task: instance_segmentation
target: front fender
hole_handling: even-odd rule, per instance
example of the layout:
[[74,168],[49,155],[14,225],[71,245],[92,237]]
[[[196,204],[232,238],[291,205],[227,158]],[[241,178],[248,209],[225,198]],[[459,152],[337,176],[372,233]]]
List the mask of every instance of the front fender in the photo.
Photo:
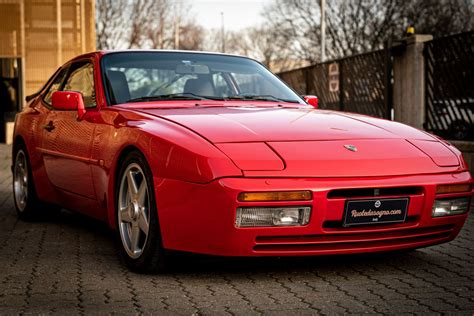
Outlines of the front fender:
[[99,144],[107,143],[106,149],[99,153],[97,149],[95,152],[104,158],[103,167],[108,173],[108,190],[107,197],[109,223],[112,228],[116,225],[114,221],[116,172],[119,168],[120,160],[128,149],[135,148],[142,152],[150,166],[154,178],[170,179],[194,183],[208,183],[217,178],[225,177],[242,176],[242,172],[231,160],[212,144],[192,131],[168,121],[155,119],[147,120],[139,114],[129,112],[117,115],[114,120],[115,130],[111,133],[102,133],[99,129],[97,133],[103,136],[99,141],[96,137],[93,148],[100,148]]

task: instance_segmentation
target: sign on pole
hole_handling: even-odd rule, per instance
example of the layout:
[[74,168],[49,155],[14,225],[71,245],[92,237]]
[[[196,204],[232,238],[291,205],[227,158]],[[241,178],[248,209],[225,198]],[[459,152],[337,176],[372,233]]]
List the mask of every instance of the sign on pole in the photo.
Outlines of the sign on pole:
[[337,63],[333,63],[329,64],[328,74],[329,82],[329,91],[332,92],[338,92],[339,90],[339,64]]

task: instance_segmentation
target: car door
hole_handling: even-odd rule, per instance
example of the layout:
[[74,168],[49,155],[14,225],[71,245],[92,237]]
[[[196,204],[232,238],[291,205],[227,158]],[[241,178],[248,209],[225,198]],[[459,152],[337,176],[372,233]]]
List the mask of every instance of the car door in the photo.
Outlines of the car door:
[[[60,110],[53,108],[51,103],[48,103],[50,110],[46,118],[43,133],[42,151],[45,168],[49,179],[56,188],[91,199],[96,199],[91,170],[91,145],[94,134],[95,125],[88,117],[87,113],[80,121],[77,117],[77,112]],[[59,91],[77,91],[82,93],[87,112],[96,110],[94,75],[94,68],[92,63],[88,61],[74,62],[69,68],[68,74],[60,84]],[[44,98],[45,103],[51,102],[51,91]]]

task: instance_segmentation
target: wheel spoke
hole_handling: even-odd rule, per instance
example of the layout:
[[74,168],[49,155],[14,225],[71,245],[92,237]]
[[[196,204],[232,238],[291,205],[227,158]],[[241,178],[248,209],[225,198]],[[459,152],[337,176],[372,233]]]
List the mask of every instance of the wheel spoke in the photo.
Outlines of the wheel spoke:
[[133,198],[136,198],[138,191],[137,185],[135,181],[134,174],[135,173],[131,170],[128,171],[127,176],[128,188]]
[[132,224],[131,228],[130,245],[130,249],[134,254],[138,249],[139,251],[138,246],[140,232],[140,228],[136,224]]
[[139,228],[143,231],[145,235],[148,235],[149,227],[149,225],[146,213],[145,212],[145,208],[141,208],[138,221]]
[[138,190],[137,199],[138,204],[142,207],[145,206],[146,199],[147,195],[147,186],[146,181],[144,178]]

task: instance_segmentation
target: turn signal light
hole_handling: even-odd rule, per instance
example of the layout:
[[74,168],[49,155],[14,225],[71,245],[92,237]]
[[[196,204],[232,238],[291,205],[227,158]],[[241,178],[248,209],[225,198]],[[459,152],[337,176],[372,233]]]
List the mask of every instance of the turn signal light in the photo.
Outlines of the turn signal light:
[[245,202],[252,202],[273,201],[307,201],[312,199],[312,195],[311,191],[284,191],[282,192],[243,192],[238,195],[238,201]]
[[454,184],[452,185],[438,185],[436,189],[436,194],[459,193],[464,192],[470,192],[471,190],[472,189],[470,184]]

